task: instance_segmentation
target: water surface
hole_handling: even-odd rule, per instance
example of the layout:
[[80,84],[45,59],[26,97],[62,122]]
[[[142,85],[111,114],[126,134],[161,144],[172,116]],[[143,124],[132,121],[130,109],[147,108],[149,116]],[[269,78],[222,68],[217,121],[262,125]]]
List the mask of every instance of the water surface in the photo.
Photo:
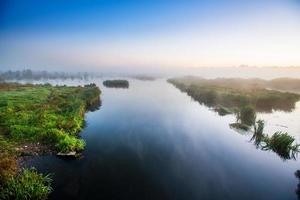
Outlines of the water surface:
[[[191,199],[274,199],[298,199],[295,190],[299,181],[295,178],[294,173],[300,166],[298,161],[290,160],[283,161],[275,153],[258,150],[250,141],[251,135],[242,135],[229,128],[229,124],[236,120],[231,114],[223,117],[196,102],[163,79],[154,81],[148,81],[130,80],[129,89],[122,89],[106,88],[101,85],[101,80],[97,81],[102,91],[102,105],[99,111],[86,113],[87,125],[81,134],[87,145],[81,160],[66,160],[53,156],[44,156],[36,158],[29,163],[42,172],[54,173],[54,192],[50,195],[50,199]],[[299,104],[297,104],[296,110],[291,113],[260,114],[259,117],[267,119],[267,130],[273,131],[277,127],[289,131],[298,139],[300,126],[296,121],[300,118]],[[79,85],[84,83],[72,82],[67,84]]]

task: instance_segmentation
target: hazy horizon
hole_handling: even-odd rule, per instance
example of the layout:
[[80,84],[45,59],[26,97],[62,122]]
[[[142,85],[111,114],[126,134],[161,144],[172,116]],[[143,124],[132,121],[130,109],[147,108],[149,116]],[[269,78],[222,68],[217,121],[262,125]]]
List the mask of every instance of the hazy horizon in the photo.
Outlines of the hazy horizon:
[[300,66],[300,26],[299,1],[293,0],[278,0],[272,1],[260,0],[238,2],[230,0],[212,1],[121,1],[94,1],[90,2],[76,1],[26,1],[1,1],[0,6],[1,15],[0,26],[0,66],[2,70],[31,68],[35,70],[88,71],[139,71],[143,72],[154,71],[164,71],[200,67],[231,67],[243,65],[256,66]]

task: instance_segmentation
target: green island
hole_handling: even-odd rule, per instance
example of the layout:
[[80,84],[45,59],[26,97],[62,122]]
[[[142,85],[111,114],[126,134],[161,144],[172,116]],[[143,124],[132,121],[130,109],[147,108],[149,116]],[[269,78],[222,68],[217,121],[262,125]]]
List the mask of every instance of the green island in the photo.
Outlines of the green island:
[[[253,128],[253,133],[252,140],[256,146],[262,150],[271,150],[284,160],[289,159],[296,159],[296,155],[300,152],[300,145],[295,143],[295,138],[287,133],[277,132],[269,136],[263,132],[264,128],[264,120],[256,120],[256,112],[273,112],[274,110],[278,110],[288,112],[292,111],[295,107],[295,103],[300,100],[300,95],[295,93],[287,92],[293,90],[299,90],[300,86],[296,87],[294,82],[298,83],[299,79],[281,79],[268,81],[257,79],[206,79],[195,77],[184,77],[182,78],[178,78],[168,79],[168,82],[172,84],[181,91],[186,93],[198,102],[211,108],[221,116],[229,114],[235,114],[236,118],[236,122],[230,124],[230,127],[238,130],[249,131]],[[284,88],[276,84],[279,82],[284,84],[287,81]],[[266,88],[267,85],[272,87],[273,89]],[[280,91],[276,90],[278,87]]]
[[129,82],[127,80],[123,80],[119,79],[120,80],[107,80],[103,81],[103,85],[106,87],[113,88],[128,88],[129,86]]
[[49,84],[31,85],[33,84],[1,83],[0,86],[0,192],[0,199],[46,199],[51,189],[50,185],[51,179],[48,175],[39,174],[35,169],[22,169],[20,165],[20,161],[23,157],[43,154],[56,153],[63,155],[67,155],[72,152],[76,153],[82,151],[85,146],[85,142],[77,136],[84,125],[84,115],[86,111],[92,111],[99,108],[100,104],[100,89],[94,84],[73,87],[69,86],[53,86]]

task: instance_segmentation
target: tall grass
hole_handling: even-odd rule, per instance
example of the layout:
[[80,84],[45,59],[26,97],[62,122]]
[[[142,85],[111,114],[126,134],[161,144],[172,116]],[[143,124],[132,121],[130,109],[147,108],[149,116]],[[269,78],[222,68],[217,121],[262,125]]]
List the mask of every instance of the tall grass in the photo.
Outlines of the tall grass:
[[0,199],[7,200],[42,200],[47,199],[48,196],[52,189],[50,185],[52,181],[51,177],[48,175],[44,175],[40,174],[33,168],[29,169],[24,169],[18,176],[10,178],[2,187],[0,193]]
[[299,152],[299,144],[294,144],[295,140],[295,138],[291,136],[287,133],[280,132],[276,132],[270,137],[266,137],[264,138],[265,144],[262,148],[264,150],[271,150],[278,154],[281,158],[286,159],[292,159],[290,158],[296,159],[296,157]]

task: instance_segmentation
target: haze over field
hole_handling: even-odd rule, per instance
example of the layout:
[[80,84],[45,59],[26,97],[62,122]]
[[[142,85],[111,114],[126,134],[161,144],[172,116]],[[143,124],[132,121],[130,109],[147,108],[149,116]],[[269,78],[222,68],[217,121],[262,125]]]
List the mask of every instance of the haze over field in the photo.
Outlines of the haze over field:
[[30,68],[40,70],[80,71],[84,70],[104,72],[181,72],[191,67],[231,67],[245,64],[252,66],[276,66],[280,67],[295,66],[300,66],[300,11],[300,2],[296,0],[271,0],[235,1],[231,0],[195,1],[170,1],[166,0],[142,1],[133,0],[121,1],[77,1],[71,1],[5,0],[0,2],[0,66],[1,70]]

